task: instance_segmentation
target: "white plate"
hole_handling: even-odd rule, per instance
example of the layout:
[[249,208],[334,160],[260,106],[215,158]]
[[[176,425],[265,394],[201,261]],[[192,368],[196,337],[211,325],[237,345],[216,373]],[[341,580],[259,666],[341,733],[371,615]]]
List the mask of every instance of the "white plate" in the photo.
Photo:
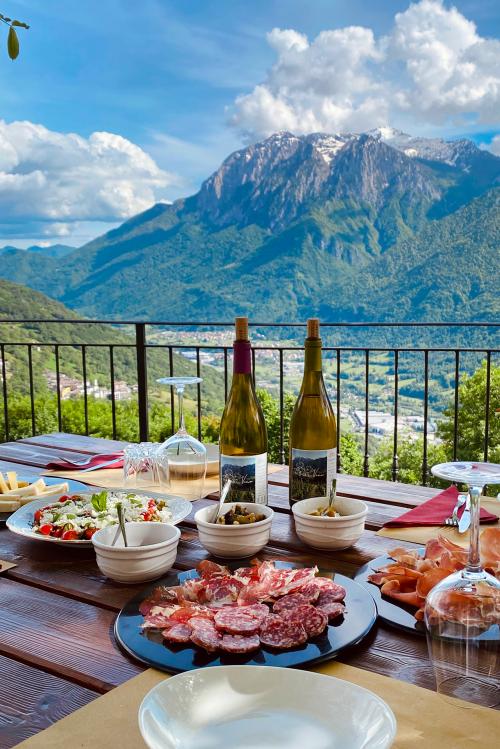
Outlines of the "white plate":
[[[54,543],[67,546],[92,546],[91,540],[66,540],[42,535],[33,531],[34,514],[37,510],[57,502],[58,495],[49,498],[34,500],[18,509],[7,519],[6,524],[9,530],[17,534],[34,540]],[[137,490],[135,494],[144,494],[148,496],[165,500],[173,516],[170,524],[177,525],[191,512],[192,506],[190,502],[180,497],[163,494],[157,492],[141,491]],[[86,494],[90,495],[103,490],[99,487],[94,491],[78,492],[82,497]],[[109,489],[106,491],[121,491]]]
[[146,695],[139,708],[139,725],[143,738],[150,749],[219,749],[224,746],[234,749],[361,749],[385,749],[391,746],[396,733],[396,720],[389,706],[375,694],[351,683],[331,677],[298,670],[256,666],[222,666],[182,673],[160,683]]

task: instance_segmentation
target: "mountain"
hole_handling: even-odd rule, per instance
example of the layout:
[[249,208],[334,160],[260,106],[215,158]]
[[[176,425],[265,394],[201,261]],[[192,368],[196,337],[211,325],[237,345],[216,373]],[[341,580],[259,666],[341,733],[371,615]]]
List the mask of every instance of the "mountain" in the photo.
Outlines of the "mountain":
[[34,287],[89,315],[156,320],[230,319],[235,312],[246,312],[260,320],[287,321],[318,313],[327,321],[354,320],[490,319],[498,314],[496,279],[491,269],[498,266],[498,203],[500,191],[500,159],[466,140],[450,142],[418,138],[387,128],[365,134],[317,134],[298,136],[283,131],[231,154],[195,195],[169,205],[159,204],[63,258],[41,258],[25,252],[10,252],[2,258],[1,275]]
[[59,244],[48,246],[44,246],[34,245],[29,247],[24,250],[20,250],[13,246],[8,245],[0,248],[0,255],[11,253],[15,253],[23,251],[30,253],[34,253],[40,256],[52,258],[59,258],[69,254],[75,250],[74,246]]

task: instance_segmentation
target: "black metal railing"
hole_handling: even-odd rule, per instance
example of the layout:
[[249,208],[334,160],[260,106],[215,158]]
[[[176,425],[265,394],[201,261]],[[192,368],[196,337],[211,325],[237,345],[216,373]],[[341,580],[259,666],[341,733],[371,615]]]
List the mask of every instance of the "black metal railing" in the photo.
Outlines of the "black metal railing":
[[[84,320],[0,320],[0,364],[3,423],[3,431],[6,441],[10,438],[12,421],[8,396],[16,390],[16,377],[9,376],[8,351],[23,350],[27,355],[28,390],[31,407],[31,433],[36,435],[34,349],[50,348],[55,358],[55,381],[58,429],[63,429],[61,354],[64,350],[80,351],[83,397],[85,435],[92,431],[89,415],[89,349],[108,352],[112,437],[118,438],[116,403],[116,377],[117,350],[133,351],[138,407],[138,435],[141,442],[149,438],[149,398],[151,382],[148,377],[149,357],[153,351],[166,353],[165,368],[171,376],[175,374],[175,355],[193,351],[195,371],[199,377],[203,370],[201,357],[204,352],[219,352],[222,356],[221,390],[225,401],[229,390],[230,366],[229,322],[156,322]],[[429,418],[430,414],[430,359],[439,355],[452,358],[453,446],[453,459],[457,457],[459,446],[459,386],[463,359],[473,355],[486,362],[483,457],[487,461],[490,448],[490,414],[491,402],[491,367],[499,359],[500,351],[496,337],[500,323],[479,322],[463,323],[430,323],[355,322],[353,323],[323,323],[324,339],[343,330],[351,331],[356,329],[403,330],[463,329],[469,335],[481,330],[481,345],[477,347],[394,345],[324,345],[324,352],[334,363],[333,381],[335,385],[334,405],[337,418],[338,444],[340,444],[343,370],[354,358],[359,357],[364,384],[361,410],[365,414],[362,429],[362,452],[363,474],[368,477],[370,466],[370,402],[372,385],[370,379],[375,355],[382,354],[392,358],[392,403],[394,423],[392,433],[392,480],[397,481],[399,474],[398,442],[400,437],[401,394],[400,390],[402,357],[407,354],[416,355],[421,358],[423,393],[422,399],[423,423],[422,484],[428,481]],[[279,458],[285,463],[285,372],[286,356],[302,351],[302,345],[280,345],[277,339],[265,345],[255,344],[252,350],[254,378],[258,380],[259,356],[264,352],[275,352],[277,360],[279,425]],[[176,331],[201,332],[228,329],[228,343],[148,342],[148,331]],[[62,325],[66,330],[84,326],[87,331],[98,325],[101,336],[103,324],[107,335],[120,334],[120,342],[93,342],[74,340],[64,342],[58,339],[57,330]],[[254,330],[271,332],[276,335],[285,328],[295,336],[296,328],[304,328],[303,323],[252,323]],[[16,340],[13,331],[20,330],[38,335],[40,324],[54,333],[54,341]],[[203,385],[198,384],[196,395],[196,417],[198,437],[202,436],[202,405]],[[171,425],[175,423],[175,400],[172,392],[169,405]],[[9,336],[14,340],[3,340],[2,325],[9,325]],[[338,459],[341,468],[342,455],[339,450]]]

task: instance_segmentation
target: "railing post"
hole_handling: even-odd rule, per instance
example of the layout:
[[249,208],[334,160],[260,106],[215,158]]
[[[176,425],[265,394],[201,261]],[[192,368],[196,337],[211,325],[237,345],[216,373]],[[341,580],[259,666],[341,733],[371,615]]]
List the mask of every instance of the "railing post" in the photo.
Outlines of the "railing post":
[[147,375],[147,363],[146,332],[145,323],[135,323],[136,352],[137,370],[138,398],[139,432],[139,438],[141,442],[148,441],[149,432],[148,425],[148,398]]

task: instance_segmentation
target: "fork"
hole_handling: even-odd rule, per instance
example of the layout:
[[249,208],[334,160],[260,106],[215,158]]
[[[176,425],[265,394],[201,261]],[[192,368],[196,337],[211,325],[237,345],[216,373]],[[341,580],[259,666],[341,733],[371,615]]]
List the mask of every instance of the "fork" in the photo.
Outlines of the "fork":
[[459,522],[458,517],[458,512],[461,507],[466,503],[467,499],[467,494],[462,494],[458,496],[456,504],[452,512],[451,516],[445,519],[444,525],[449,526],[453,526],[457,527]]

